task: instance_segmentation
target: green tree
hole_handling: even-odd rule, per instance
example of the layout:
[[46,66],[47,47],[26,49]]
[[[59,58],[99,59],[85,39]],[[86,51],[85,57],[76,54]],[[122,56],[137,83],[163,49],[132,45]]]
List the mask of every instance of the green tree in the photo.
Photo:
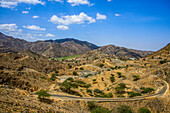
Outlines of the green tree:
[[141,93],[128,92],[129,97],[142,96]]
[[117,113],[133,113],[132,109],[128,106],[124,105],[121,105],[121,106],[117,108]]
[[98,107],[94,109],[90,112],[93,113],[110,113],[112,112],[108,109],[104,107]]
[[147,108],[140,108],[139,110],[138,108],[138,113],[151,113],[151,111]]
[[69,81],[73,82],[75,80],[71,77],[68,78],[64,81]]
[[48,92],[48,90],[41,90],[37,92],[34,94],[38,95],[38,98],[43,99],[46,97],[47,97],[47,98],[51,96]]
[[50,80],[55,81],[56,79],[56,77],[52,76],[50,79]]
[[122,77],[122,73],[121,72],[117,72],[118,76],[118,78],[121,78]]
[[84,68],[82,67],[80,67],[80,70],[84,70]]
[[97,106],[94,101],[88,101],[87,104],[90,110],[91,110],[97,107]]
[[118,84],[118,85],[115,89],[118,94],[121,94],[125,92],[126,84],[122,83]]
[[139,75],[134,75],[132,76],[134,81],[136,81],[140,79]]
[[146,94],[144,93],[149,93],[155,90],[153,88],[149,88],[141,87],[140,89],[143,91],[140,93]]
[[115,82],[115,77],[113,76],[111,76],[110,79],[112,83]]
[[122,83],[119,83],[118,85],[119,87],[126,88],[126,84]]
[[98,66],[102,68],[104,65],[105,64],[101,64]]
[[73,75],[78,75],[77,72],[73,71]]

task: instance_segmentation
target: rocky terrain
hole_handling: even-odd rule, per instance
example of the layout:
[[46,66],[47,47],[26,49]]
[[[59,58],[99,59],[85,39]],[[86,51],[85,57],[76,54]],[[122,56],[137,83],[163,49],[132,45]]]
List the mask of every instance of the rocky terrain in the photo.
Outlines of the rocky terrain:
[[9,36],[3,35],[5,34],[0,33],[0,52],[17,52],[23,50],[28,50],[35,53],[46,57],[50,57],[52,58],[56,57],[60,57],[76,55],[80,55],[85,53],[89,51],[97,49],[97,51],[100,51],[100,53],[113,54],[119,56],[124,56],[128,57],[139,58],[143,57],[152,53],[151,51],[142,51],[129,49],[121,47],[113,46],[115,45],[105,46],[100,48],[100,47],[86,41],[81,41],[76,39],[66,38],[67,39],[50,40],[42,41],[30,42]]
[[[2,42],[0,46],[2,51],[0,54],[0,110],[2,113],[11,112],[35,112],[80,113],[89,113],[96,109],[106,110],[110,113],[118,113],[120,105],[125,105],[130,107],[132,111],[137,112],[137,110],[144,107],[148,109],[153,113],[170,113],[170,95],[168,89],[161,96],[151,97],[141,100],[109,102],[90,102],[86,100],[68,100],[67,98],[63,99],[59,97],[52,96],[40,99],[36,94],[39,91],[48,91],[49,94],[54,95],[61,95],[77,97],[108,98],[113,99],[130,98],[154,95],[155,94],[160,91],[164,84],[163,80],[167,82],[170,86],[170,56],[169,58],[170,50],[170,44],[158,51],[152,54],[142,58],[139,57],[149,54],[151,52],[145,53],[140,51],[123,48],[110,45],[111,46],[102,47],[98,49],[93,45],[89,45],[85,42],[74,42],[74,39],[58,40],[54,41],[50,40],[45,42],[27,42],[23,40],[6,37],[5,35],[0,38]],[[48,58],[52,51],[55,51],[48,46],[53,44],[54,48],[58,47],[65,48],[69,47],[71,43],[75,44],[68,49],[79,51],[77,47],[81,45],[87,44],[86,46],[90,48],[97,49],[95,50],[89,51],[84,54],[74,57]],[[28,50],[24,50],[21,48],[28,48]],[[45,50],[41,51],[44,46]],[[38,52],[34,53],[36,49]],[[131,57],[137,59],[130,59]],[[31,47],[27,47],[31,44]],[[18,48],[15,47],[17,44]],[[18,42],[14,40],[19,40]],[[81,44],[77,45],[77,43]]]

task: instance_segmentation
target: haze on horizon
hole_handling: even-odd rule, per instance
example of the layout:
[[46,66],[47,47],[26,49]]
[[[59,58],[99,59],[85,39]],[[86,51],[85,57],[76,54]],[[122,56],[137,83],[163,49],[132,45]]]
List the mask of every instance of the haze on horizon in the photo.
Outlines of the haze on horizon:
[[158,50],[166,45],[170,42],[170,0],[137,0],[139,1],[133,0],[128,1],[126,0],[81,0],[77,1],[73,0],[12,0],[0,0],[0,32],[3,32],[4,34],[29,41],[56,39],[67,38],[73,38],[93,43],[99,46],[109,45],[110,44],[130,48],[142,50]]

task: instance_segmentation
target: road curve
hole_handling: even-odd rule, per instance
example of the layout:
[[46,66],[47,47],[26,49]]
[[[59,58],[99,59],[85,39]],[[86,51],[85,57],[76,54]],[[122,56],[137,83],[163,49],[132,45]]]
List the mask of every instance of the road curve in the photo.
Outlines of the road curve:
[[142,96],[131,98],[103,98],[87,97],[83,97],[73,96],[61,95],[55,94],[51,94],[51,98],[59,99],[68,100],[82,100],[91,101],[106,102],[116,102],[123,101],[121,102],[126,101],[132,101],[143,100],[155,97],[158,97],[163,95],[169,90],[169,86],[167,82],[165,81],[163,81],[164,85],[164,87],[159,90],[156,94],[146,96]]

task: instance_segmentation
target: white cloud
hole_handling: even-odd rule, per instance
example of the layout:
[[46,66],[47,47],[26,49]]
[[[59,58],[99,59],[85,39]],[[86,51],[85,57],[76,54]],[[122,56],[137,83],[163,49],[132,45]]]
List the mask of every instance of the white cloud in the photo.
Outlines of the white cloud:
[[25,28],[33,30],[41,30],[45,31],[47,29],[43,28],[38,27],[40,26],[32,25],[26,25],[28,26],[23,26],[23,28]]
[[63,0],[47,0],[49,1],[53,1],[63,3]]
[[23,14],[28,14],[30,12],[26,11],[22,11]]
[[46,37],[54,37],[56,35],[50,34],[46,34]]
[[79,4],[83,5],[87,5],[91,6],[95,4],[91,4],[88,0],[67,0],[67,2],[71,4],[72,6],[81,5]]
[[22,30],[17,28],[19,27],[15,24],[0,24],[0,31],[11,33],[11,32],[20,33],[22,32]]
[[26,34],[21,34],[21,36],[19,37],[26,39],[37,39],[31,35],[33,34],[28,33]]
[[108,0],[106,1],[111,2],[113,0]]
[[107,16],[106,18],[106,15],[102,15],[98,13],[97,14],[96,20],[97,19],[101,19],[106,20]]
[[54,15],[51,17],[49,21],[56,24],[64,25],[77,24],[82,24],[86,22],[84,21],[88,21],[88,23],[93,23],[97,21],[91,17],[90,17],[86,14],[83,12],[78,15],[69,15],[63,16],[59,18],[58,16]]
[[33,36],[38,37],[43,37],[45,35],[41,34],[40,34],[36,33],[38,34],[33,34]]
[[14,8],[15,7],[20,3],[33,4],[34,5],[39,4],[43,5],[46,3],[41,1],[42,0],[0,0],[0,7],[7,8]]
[[33,16],[34,19],[39,18],[39,16]]
[[115,14],[115,16],[122,16],[119,14]]
[[32,7],[28,7],[27,9],[26,7],[26,10],[30,10],[31,8]]
[[22,33],[22,29],[18,29],[18,26],[15,24],[0,24],[0,31],[8,35],[12,36],[16,38],[29,39],[34,39],[36,38],[32,36],[32,34],[27,33],[29,34],[24,34]]
[[62,30],[68,30],[69,29],[68,26],[60,25],[59,26],[58,24],[57,29]]
[[36,35],[42,37],[44,35],[42,34],[38,34],[40,35]]

